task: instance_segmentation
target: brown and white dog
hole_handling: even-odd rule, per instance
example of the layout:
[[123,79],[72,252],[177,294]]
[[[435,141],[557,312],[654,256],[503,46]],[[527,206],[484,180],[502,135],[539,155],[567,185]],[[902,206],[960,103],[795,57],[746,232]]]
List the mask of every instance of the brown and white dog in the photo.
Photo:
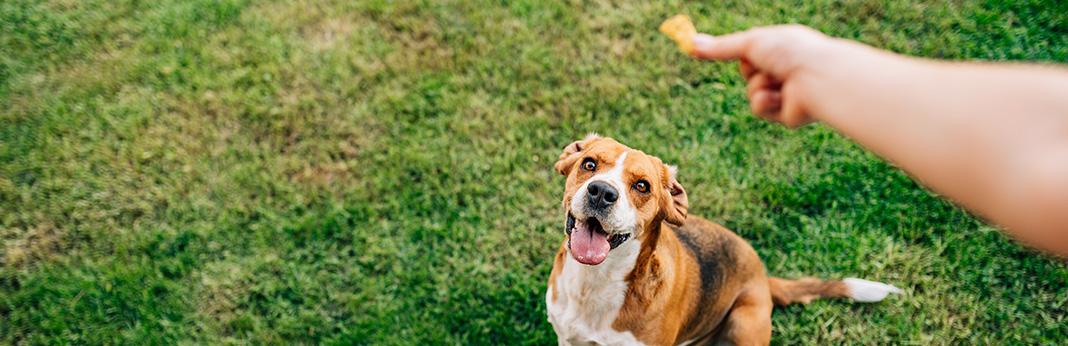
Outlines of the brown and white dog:
[[853,278],[829,281],[815,279],[787,280],[766,276],[762,262],[749,244],[728,229],[702,218],[687,215],[688,202],[686,192],[676,179],[676,169],[657,158],[627,147],[612,139],[592,135],[568,145],[553,167],[567,177],[563,203],[566,214],[567,236],[555,258],[546,293],[548,316],[561,345],[698,345],[722,343],[741,345],[768,345],[771,335],[771,313],[773,304],[783,305],[825,297],[847,297],[857,301],[878,301],[901,290],[889,285]]

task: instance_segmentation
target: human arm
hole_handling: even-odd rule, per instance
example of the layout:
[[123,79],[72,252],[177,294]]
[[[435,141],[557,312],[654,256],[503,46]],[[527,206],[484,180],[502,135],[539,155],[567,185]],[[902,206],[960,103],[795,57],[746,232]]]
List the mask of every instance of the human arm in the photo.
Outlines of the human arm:
[[939,62],[902,56],[844,40],[831,38],[802,26],[764,27],[719,37],[697,35],[694,57],[715,60],[742,59],[741,71],[749,81],[748,93],[754,113],[794,127],[818,119],[893,162],[936,191],[1005,228],[1011,234],[1033,246],[1068,256],[1068,71],[1052,67]]

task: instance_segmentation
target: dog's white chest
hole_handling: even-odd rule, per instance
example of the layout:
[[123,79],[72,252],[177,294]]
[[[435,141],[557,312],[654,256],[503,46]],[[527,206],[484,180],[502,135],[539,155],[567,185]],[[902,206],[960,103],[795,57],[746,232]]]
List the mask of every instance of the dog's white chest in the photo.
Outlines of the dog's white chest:
[[641,345],[630,331],[619,332],[612,328],[612,324],[618,315],[628,288],[624,277],[633,269],[640,244],[637,240],[631,240],[609,253],[609,257],[600,265],[590,266],[579,263],[568,254],[563,269],[556,279],[555,285],[558,297],[553,298],[553,288],[549,288],[546,294],[548,320],[552,324],[561,345]]

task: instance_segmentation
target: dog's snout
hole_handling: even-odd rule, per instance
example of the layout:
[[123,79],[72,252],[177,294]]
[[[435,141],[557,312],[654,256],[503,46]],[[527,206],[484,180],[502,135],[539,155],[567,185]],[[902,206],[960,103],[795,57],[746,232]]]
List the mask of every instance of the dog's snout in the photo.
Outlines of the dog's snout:
[[600,181],[595,181],[588,184],[587,192],[591,205],[596,208],[606,208],[615,203],[618,199],[619,195],[617,190],[606,182]]

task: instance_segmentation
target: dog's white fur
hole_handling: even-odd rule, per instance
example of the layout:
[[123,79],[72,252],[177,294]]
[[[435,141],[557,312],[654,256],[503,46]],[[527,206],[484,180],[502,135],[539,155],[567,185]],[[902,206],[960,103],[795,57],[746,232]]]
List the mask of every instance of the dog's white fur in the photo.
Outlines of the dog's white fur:
[[846,278],[841,281],[846,284],[850,291],[850,296],[853,300],[861,302],[875,302],[883,300],[889,293],[903,294],[904,292],[898,288],[887,284],[855,278]]
[[[608,253],[606,259],[599,265],[591,266],[580,263],[569,252],[564,267],[555,284],[560,295],[553,303],[552,288],[548,290],[546,296],[549,320],[558,336],[560,345],[643,345],[629,332],[618,332],[611,327],[623,304],[628,285],[624,277],[634,269],[641,243],[638,239],[630,239]],[[579,220],[585,220],[590,216],[585,214],[585,207],[588,200],[586,190],[591,182],[604,181],[618,190],[619,198],[605,217],[600,222],[606,232],[621,234],[637,232],[638,227],[636,210],[627,197],[628,185],[623,181],[624,161],[628,153],[624,152],[615,161],[614,167],[591,178],[579,188],[570,205],[572,215]]]
[[553,288],[548,289],[546,296],[548,311],[548,321],[553,325],[560,345],[642,345],[631,332],[618,332],[611,327],[623,304],[628,285],[624,277],[633,270],[640,248],[640,241],[632,238],[610,252],[604,262],[596,266],[591,266],[580,263],[569,254],[566,258],[564,267],[555,283],[557,292],[561,295],[553,301]]

